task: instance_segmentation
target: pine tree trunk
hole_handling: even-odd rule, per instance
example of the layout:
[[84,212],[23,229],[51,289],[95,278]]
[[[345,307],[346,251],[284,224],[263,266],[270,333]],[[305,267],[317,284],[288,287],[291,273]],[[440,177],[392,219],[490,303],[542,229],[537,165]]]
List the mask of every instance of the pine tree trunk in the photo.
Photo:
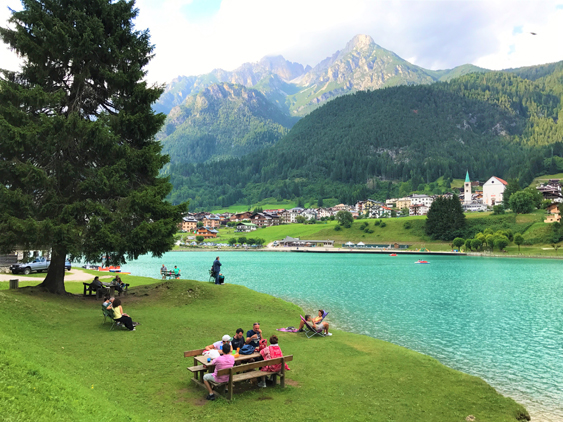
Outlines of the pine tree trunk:
[[50,264],[47,275],[43,282],[39,286],[50,293],[57,294],[65,294],[66,292],[64,284],[66,252],[63,248],[58,248],[54,247],[52,251]]

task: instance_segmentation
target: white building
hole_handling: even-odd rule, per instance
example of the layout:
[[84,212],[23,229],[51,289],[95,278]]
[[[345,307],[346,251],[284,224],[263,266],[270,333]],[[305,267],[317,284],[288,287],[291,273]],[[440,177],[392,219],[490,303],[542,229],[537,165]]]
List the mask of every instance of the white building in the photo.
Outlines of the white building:
[[503,202],[503,193],[507,186],[507,182],[497,177],[493,176],[483,184],[483,202],[488,206],[492,206],[497,205]]
[[300,214],[308,220],[318,219],[317,218],[317,213],[315,209],[306,209]]
[[410,196],[411,202],[411,206],[414,205],[424,205],[428,207],[428,209],[431,205],[434,199],[434,197],[428,195],[422,194],[414,194]]
[[410,206],[409,211],[409,215],[412,216],[421,215],[425,215],[429,212],[430,207],[424,204],[414,204]]
[[317,211],[317,217],[320,219],[324,217],[329,217],[333,214],[332,213],[329,209],[325,208],[318,208]]

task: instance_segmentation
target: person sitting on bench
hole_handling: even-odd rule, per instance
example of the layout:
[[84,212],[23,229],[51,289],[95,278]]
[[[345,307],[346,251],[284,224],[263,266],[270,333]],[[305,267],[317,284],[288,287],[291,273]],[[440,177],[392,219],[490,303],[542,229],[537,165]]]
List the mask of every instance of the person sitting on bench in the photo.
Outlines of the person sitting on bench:
[[[274,359],[283,357],[283,354],[278,344],[278,338],[276,335],[272,335],[269,340],[270,345],[260,351],[261,356],[265,360]],[[266,366],[260,369],[261,371],[268,372],[279,372],[281,369],[281,363],[276,365],[272,365]],[[266,388],[266,377],[262,377],[257,387]],[[285,369],[290,370],[287,364],[285,364]]]
[[90,289],[95,292],[100,289],[103,288],[103,284],[102,283],[99,279],[99,276],[95,276],[94,280],[92,281],[90,285]]
[[221,341],[218,341],[210,345],[205,347],[205,351],[214,350],[220,351],[218,352],[221,354],[225,353],[223,351],[224,347],[227,343],[231,348],[231,337],[227,334],[223,336]]
[[137,324],[133,322],[131,317],[123,312],[123,309],[121,305],[121,300],[118,298],[113,301],[113,303],[107,309],[113,309],[114,313],[114,320],[123,324],[129,331],[134,331]]
[[114,285],[116,290],[120,293],[122,293],[127,285],[122,281],[119,275],[115,275],[117,276],[112,280],[112,282]]
[[233,350],[240,349],[246,344],[246,340],[244,336],[244,332],[242,328],[238,328],[235,335],[231,340],[231,345],[233,349]]
[[217,376],[217,372],[221,370],[233,367],[235,362],[235,358],[230,354],[231,348],[230,344],[228,342],[223,344],[223,355],[220,356],[212,361],[210,365],[215,365],[215,369],[214,373],[209,373],[205,374],[203,378],[204,384],[207,389],[209,393],[206,399],[209,400],[215,400],[215,396],[212,388],[208,381],[219,383],[227,382],[229,379],[229,375]]

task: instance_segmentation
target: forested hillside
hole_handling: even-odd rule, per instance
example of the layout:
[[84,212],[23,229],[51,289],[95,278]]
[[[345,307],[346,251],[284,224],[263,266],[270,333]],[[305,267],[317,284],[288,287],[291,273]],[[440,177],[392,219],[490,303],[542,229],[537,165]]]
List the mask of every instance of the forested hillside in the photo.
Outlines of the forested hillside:
[[201,165],[173,166],[169,171],[175,188],[171,197],[174,202],[191,199],[191,209],[236,203],[255,202],[266,197],[287,198],[304,197],[310,199],[334,197],[349,203],[369,196],[381,199],[399,194],[401,190],[415,189],[424,182],[432,182],[441,176],[462,178],[468,169],[474,179],[485,180],[493,174],[504,178],[517,177],[525,185],[537,174],[558,166],[562,160],[563,121],[561,111],[563,72],[552,66],[552,72],[534,81],[521,78],[513,73],[496,72],[467,75],[449,82],[422,86],[402,86],[369,92],[359,92],[333,100],[299,121],[290,132],[274,146],[242,158]]
[[223,83],[210,86],[199,93],[191,96],[181,105],[174,107],[168,116],[163,129],[158,135],[163,145],[163,151],[171,156],[171,163],[195,163],[241,156],[274,144],[284,135],[288,133],[289,129],[297,119],[288,117],[259,92],[240,85]]

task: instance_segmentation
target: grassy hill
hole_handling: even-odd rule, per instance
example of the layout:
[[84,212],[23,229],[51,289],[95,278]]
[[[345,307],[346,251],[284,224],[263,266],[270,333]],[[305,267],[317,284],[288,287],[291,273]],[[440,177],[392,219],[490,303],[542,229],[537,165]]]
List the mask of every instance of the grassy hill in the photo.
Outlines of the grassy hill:
[[[334,330],[331,338],[306,339],[302,334],[279,333],[280,345],[285,354],[294,354],[287,388],[235,389],[234,401],[205,402],[205,391],[193,386],[186,368],[192,361],[183,357],[183,351],[203,347],[241,326],[247,330],[256,319],[260,321],[265,335],[270,336],[277,327],[295,325],[302,310],[293,304],[234,285],[216,286],[210,283],[183,280],[162,282],[146,278],[123,276],[124,281],[134,286],[124,301],[124,310],[141,323],[136,332],[109,331],[109,324],[104,324],[100,310],[100,301],[75,295],[60,297],[40,293],[32,288],[8,291],[6,282],[0,282],[0,314],[3,324],[0,340],[0,406],[5,422],[82,421],[196,421],[212,419],[247,420],[259,416],[263,421],[365,421],[463,421],[469,415],[474,415],[478,421],[503,422],[522,420],[528,414],[522,406],[499,394],[482,380],[446,367],[430,357],[373,338]],[[82,283],[67,282],[67,291],[81,293]],[[319,398],[319,405],[310,405]]]

